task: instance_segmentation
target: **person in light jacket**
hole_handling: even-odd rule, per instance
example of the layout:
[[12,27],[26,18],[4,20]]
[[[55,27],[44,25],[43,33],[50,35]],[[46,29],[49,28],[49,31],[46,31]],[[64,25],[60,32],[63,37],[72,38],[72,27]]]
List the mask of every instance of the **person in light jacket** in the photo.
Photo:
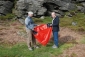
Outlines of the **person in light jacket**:
[[34,23],[32,19],[33,15],[33,13],[34,12],[30,11],[29,10],[28,15],[25,20],[26,31],[28,36],[27,41],[27,45],[29,50],[34,50],[32,48],[32,44],[34,48],[38,48],[38,46],[36,44],[36,40],[33,35],[32,32],[33,31],[35,26],[37,25],[35,24]]

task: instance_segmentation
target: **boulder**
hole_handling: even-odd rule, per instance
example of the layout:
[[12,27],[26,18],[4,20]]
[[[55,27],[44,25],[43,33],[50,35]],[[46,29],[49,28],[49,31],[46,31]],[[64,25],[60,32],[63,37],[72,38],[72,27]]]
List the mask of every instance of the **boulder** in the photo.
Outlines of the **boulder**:
[[84,8],[81,6],[77,6],[77,10],[80,11]]
[[9,1],[0,1],[0,14],[4,14],[5,15],[11,12],[12,10],[13,3]]
[[23,19],[18,19],[21,24],[25,24],[25,20]]
[[40,16],[44,15],[47,10],[45,7],[42,7],[37,11],[37,15],[42,15]]
[[85,2],[84,2],[82,3],[81,3],[85,8]]
[[[28,11],[33,11],[34,12],[34,16],[37,16],[40,15],[41,16],[44,15],[47,10],[45,7],[42,7],[42,5],[41,3],[43,0],[37,0],[35,1],[35,0],[19,0],[19,1],[18,0],[16,5],[16,10],[17,12],[15,12],[15,13],[18,17],[21,17],[24,16]],[[18,12],[18,13],[17,13]]]
[[82,13],[85,13],[85,8],[84,6],[81,10]]
[[67,4],[62,4],[64,5],[59,8],[61,10],[68,10],[68,11],[76,9],[76,5],[72,3],[65,3]]
[[60,0],[66,2],[68,3],[73,1],[71,0]]
[[77,22],[72,22],[72,25],[75,26],[77,25]]
[[85,0],[76,0],[77,2],[81,2],[85,1]]

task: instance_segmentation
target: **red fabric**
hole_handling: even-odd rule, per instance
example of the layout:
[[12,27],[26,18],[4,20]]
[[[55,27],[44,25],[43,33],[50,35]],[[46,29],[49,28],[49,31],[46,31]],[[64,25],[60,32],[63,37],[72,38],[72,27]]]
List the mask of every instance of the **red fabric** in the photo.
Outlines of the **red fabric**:
[[45,46],[45,44],[46,46],[48,42],[49,42],[52,31],[52,28],[51,27],[47,27],[47,25],[43,24],[41,25],[36,27],[34,30],[37,31],[37,34],[34,34],[35,37],[39,42],[40,43]]

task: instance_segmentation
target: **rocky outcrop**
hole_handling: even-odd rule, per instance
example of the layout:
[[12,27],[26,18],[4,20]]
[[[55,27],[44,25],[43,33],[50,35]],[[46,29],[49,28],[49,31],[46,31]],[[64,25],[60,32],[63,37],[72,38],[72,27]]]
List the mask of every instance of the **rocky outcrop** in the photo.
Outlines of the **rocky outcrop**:
[[[63,11],[67,11],[74,10],[76,7],[76,5],[72,3],[71,4],[71,0],[70,1],[64,0],[66,1],[62,0],[21,0],[17,1],[15,9],[16,9],[15,13],[17,16],[22,18],[25,17],[27,12],[29,11],[33,11],[34,12],[34,16],[38,16],[49,15],[50,12],[54,11],[61,15],[65,15],[63,13]],[[70,3],[69,4],[69,2],[70,2]]]
[[[29,11],[33,11],[34,12],[34,16],[40,17],[46,15],[44,16],[49,15],[50,15],[51,12],[54,11],[60,16],[64,16],[65,14],[65,12],[70,11],[77,10],[82,12],[85,13],[85,0],[15,0],[17,1],[15,5],[15,10],[12,12],[16,14],[15,15],[20,19],[22,19],[26,18],[28,10]],[[0,0],[0,15],[5,15],[10,12],[11,12],[11,11],[13,4],[14,1],[12,0]],[[76,5],[79,4],[81,5]]]
[[3,15],[5,15],[11,12],[12,10],[13,3],[9,1],[4,1],[0,0],[0,16]]

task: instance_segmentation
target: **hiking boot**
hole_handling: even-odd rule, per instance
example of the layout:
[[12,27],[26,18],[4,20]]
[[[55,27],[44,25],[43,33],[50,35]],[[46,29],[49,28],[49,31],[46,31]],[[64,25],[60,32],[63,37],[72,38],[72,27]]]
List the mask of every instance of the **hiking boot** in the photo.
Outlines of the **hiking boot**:
[[39,47],[38,46],[34,46],[34,48],[38,49]]
[[37,46],[34,48],[38,49],[40,47]]
[[52,48],[58,48],[58,46],[54,45],[53,44]]
[[27,48],[31,51],[34,50],[30,47],[31,48]]

